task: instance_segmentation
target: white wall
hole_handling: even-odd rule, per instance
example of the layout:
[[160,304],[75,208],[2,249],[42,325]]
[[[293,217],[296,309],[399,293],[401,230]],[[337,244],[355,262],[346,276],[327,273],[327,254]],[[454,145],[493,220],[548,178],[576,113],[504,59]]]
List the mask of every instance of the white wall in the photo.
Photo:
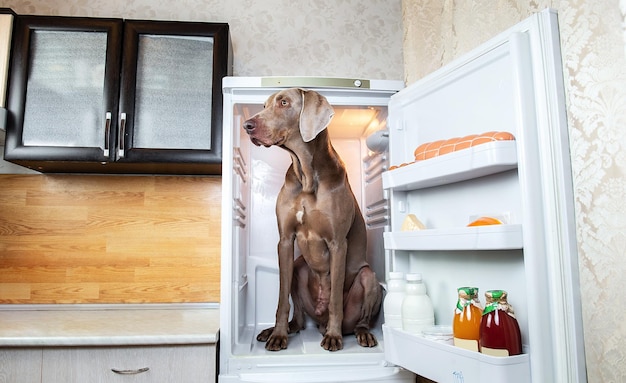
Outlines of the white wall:
[[230,25],[234,51],[234,75],[244,76],[295,75],[352,77],[403,80],[401,0],[318,0],[314,1],[292,0],[182,0],[178,1],[164,0],[105,1],[101,0],[0,0],[0,7],[9,7],[19,14],[110,17],[120,18],[226,22]]

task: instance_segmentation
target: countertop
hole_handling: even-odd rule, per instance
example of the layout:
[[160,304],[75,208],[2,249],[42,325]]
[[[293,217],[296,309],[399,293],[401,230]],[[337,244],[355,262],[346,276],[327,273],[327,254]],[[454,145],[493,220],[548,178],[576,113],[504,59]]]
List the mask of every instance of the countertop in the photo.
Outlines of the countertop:
[[219,310],[217,305],[187,305],[149,304],[140,305],[54,305],[19,307],[11,305],[0,306],[0,347],[67,346],[119,346],[142,345],[208,344],[217,342],[219,326]]

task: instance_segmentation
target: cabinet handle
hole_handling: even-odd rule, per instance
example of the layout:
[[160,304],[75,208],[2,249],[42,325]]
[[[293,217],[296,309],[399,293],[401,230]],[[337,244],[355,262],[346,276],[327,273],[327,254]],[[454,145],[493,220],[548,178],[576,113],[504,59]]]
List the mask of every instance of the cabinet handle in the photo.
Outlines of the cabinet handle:
[[111,371],[117,374],[124,375],[135,375],[143,373],[149,371],[149,367],[146,367],[137,369],[129,370],[120,370],[112,368]]
[[105,132],[104,151],[104,155],[105,157],[109,157],[109,148],[111,121],[112,115],[111,117],[111,112],[107,112],[106,114],[105,127]]
[[126,113],[121,113],[120,118],[120,130],[119,147],[118,154],[120,158],[123,158],[125,154],[124,153],[124,140],[126,125],[126,120],[127,116]]

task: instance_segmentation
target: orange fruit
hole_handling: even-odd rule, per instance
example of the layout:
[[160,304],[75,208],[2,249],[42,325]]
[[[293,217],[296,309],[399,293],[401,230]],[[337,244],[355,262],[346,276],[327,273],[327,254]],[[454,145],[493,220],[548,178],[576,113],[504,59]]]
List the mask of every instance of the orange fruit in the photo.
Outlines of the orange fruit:
[[474,226],[495,225],[502,224],[502,222],[496,218],[483,216],[468,224],[468,227]]

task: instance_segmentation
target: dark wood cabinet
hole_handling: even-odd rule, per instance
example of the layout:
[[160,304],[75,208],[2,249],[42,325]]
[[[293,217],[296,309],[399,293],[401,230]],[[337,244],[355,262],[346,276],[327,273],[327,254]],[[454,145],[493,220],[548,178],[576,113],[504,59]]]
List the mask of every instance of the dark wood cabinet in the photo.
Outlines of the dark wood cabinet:
[[221,174],[222,78],[230,74],[232,64],[228,25],[223,23],[180,22],[44,16],[18,16],[15,23],[7,107],[8,111],[5,156],[6,160],[43,172],[146,173],[153,174]]

